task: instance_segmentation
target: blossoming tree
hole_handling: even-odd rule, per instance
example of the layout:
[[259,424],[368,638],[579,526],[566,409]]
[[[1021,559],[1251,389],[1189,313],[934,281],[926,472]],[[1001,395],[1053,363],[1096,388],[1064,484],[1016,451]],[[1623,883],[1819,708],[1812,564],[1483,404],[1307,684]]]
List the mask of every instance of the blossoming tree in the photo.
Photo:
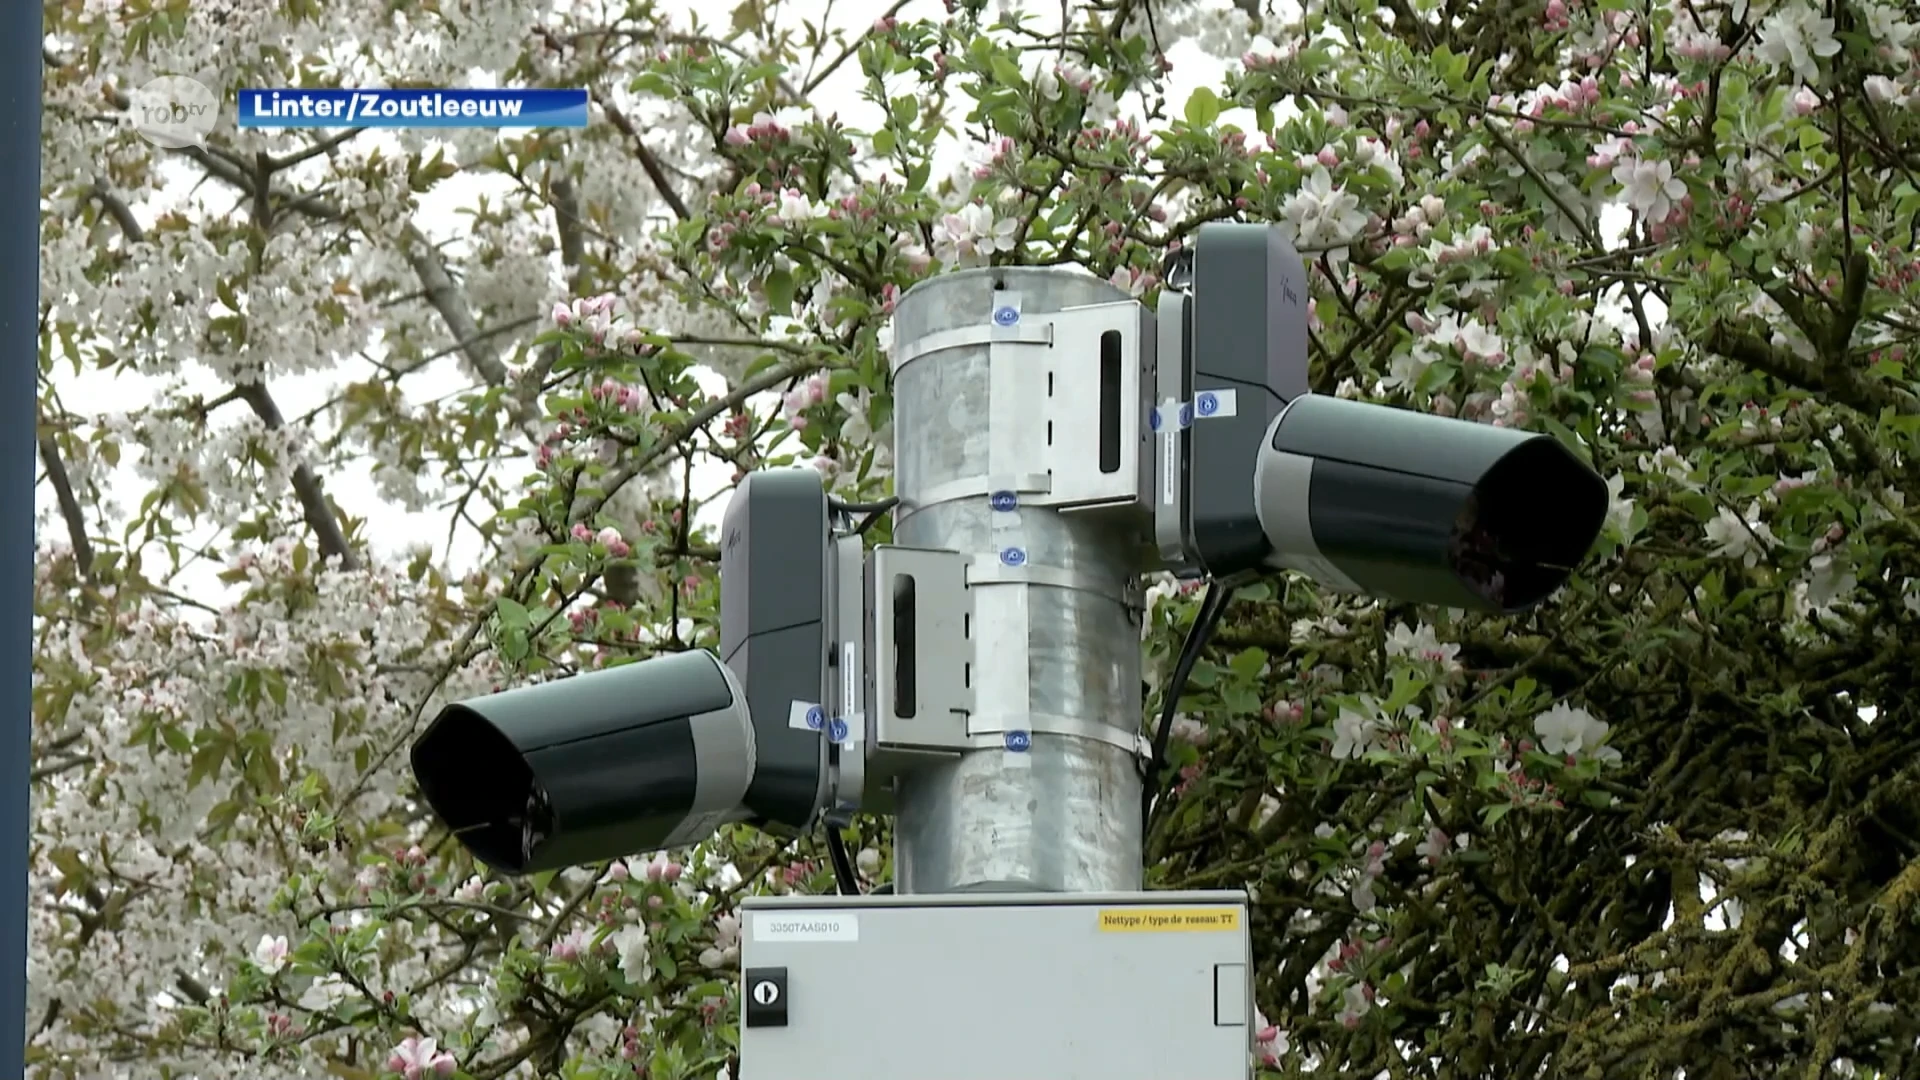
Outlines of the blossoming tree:
[[[1313,388],[1554,434],[1608,475],[1615,505],[1596,557],[1553,602],[1512,619],[1400,608],[1279,581],[1243,589],[1182,702],[1147,857],[1155,886],[1251,889],[1261,1016],[1251,1053],[1277,1076],[1909,1076],[1920,1067],[1920,715],[1916,715],[1920,280],[1920,30],[1896,3],[1324,0],[1273,13],[1254,1],[1106,0],[1006,9],[958,0],[839,33],[776,0],[747,0],[716,23],[673,11],[511,1],[326,5],[235,0],[213,5],[49,4],[40,459],[51,506],[38,573],[31,1076],[712,1078],[733,1066],[740,895],[826,885],[811,843],[732,830],[695,849],[515,881],[477,869],[413,799],[401,751],[445,700],[715,641],[715,556],[696,472],[809,462],[846,498],[883,495],[888,481],[887,315],[900,292],[931,273],[977,263],[1074,265],[1150,300],[1163,257],[1211,219],[1279,222],[1313,267]],[[204,148],[162,152],[115,122],[135,87],[162,72],[242,85],[462,84],[478,69],[503,82],[591,88],[595,122],[584,131],[289,135],[218,130]],[[416,216],[466,175],[507,190],[469,207],[458,246],[435,243]],[[106,416],[72,390],[74,374],[154,379],[142,408]],[[1195,613],[1183,590],[1158,583],[1143,648],[1163,659]],[[393,510],[436,511],[477,556],[399,532]],[[857,829],[862,877],[887,877],[885,827]],[[863,128],[820,106],[833,86],[871,106]],[[311,410],[279,404],[318,376],[333,380]],[[341,485],[371,477],[379,495],[350,506]]]

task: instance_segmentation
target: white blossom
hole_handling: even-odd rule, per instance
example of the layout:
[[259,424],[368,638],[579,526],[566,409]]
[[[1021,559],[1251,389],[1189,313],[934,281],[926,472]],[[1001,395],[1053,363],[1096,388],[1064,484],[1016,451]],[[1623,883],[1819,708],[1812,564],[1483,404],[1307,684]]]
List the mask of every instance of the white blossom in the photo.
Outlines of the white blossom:
[[[1604,749],[1603,744],[1610,726],[1582,708],[1560,702],[1534,718],[1533,727],[1542,751],[1558,756],[1578,755],[1584,752],[1598,752]],[[1603,756],[1617,757],[1617,753]]]
[[628,925],[617,930],[608,939],[618,959],[618,966],[623,976],[633,985],[644,985],[652,979],[654,971],[651,955],[651,945],[646,928],[641,925]]
[[270,974],[277,973],[286,966],[289,950],[289,944],[286,936],[262,936],[254,952],[254,962],[264,972]]
[[997,251],[1011,251],[1018,220],[1011,218],[996,219],[991,209],[980,203],[971,203],[940,219],[934,226],[935,252],[943,261],[953,262],[987,258]]
[[1404,657],[1425,662],[1438,664],[1446,668],[1457,668],[1456,658],[1461,648],[1457,643],[1439,641],[1432,626],[1424,623],[1413,626],[1402,623],[1396,624],[1386,640],[1386,651],[1389,656]]
[[1762,28],[1756,52],[1758,56],[1776,70],[1786,69],[1806,83],[1816,84],[1820,82],[1819,60],[1836,55],[1840,50],[1841,44],[1833,35],[1835,20],[1820,16],[1812,6],[1802,2],[1788,5],[1769,17]]
[[1716,555],[1739,560],[1751,568],[1778,542],[1770,527],[1760,519],[1758,501],[1752,504],[1744,517],[1723,506],[1718,511],[1716,517],[1704,527],[1705,537]]
[[1624,473],[1615,472],[1606,482],[1609,499],[1609,506],[1606,520],[1609,528],[1623,540],[1630,536],[1635,508],[1635,501],[1625,496],[1624,491],[1626,479]]
[[855,392],[843,392],[835,396],[836,404],[846,413],[846,418],[842,423],[839,434],[844,443],[853,447],[864,447],[873,441],[873,431],[870,425],[869,412],[871,405],[871,393],[863,388]]
[[1341,706],[1334,722],[1334,740],[1331,752],[1335,759],[1358,759],[1373,747],[1384,727],[1384,718],[1380,714],[1377,704],[1370,699],[1362,698],[1360,709]]
[[1652,224],[1664,223],[1672,215],[1675,207],[1687,194],[1686,183],[1674,176],[1672,164],[1665,160],[1649,160],[1642,158],[1628,158],[1613,167],[1612,175],[1623,187],[1623,195],[1630,206]]
[[1341,1006],[1336,1019],[1343,1025],[1350,1028],[1356,1026],[1359,1022],[1372,1008],[1372,1002],[1363,985],[1357,983],[1350,986],[1343,992]]
[[1367,215],[1359,209],[1359,198],[1336,185],[1325,166],[1316,166],[1301,186],[1283,204],[1283,211],[1301,246],[1317,249],[1343,246],[1359,235],[1367,220]]
[[781,193],[774,216],[777,221],[789,227],[801,225],[820,216],[821,212],[820,208],[802,192],[790,189]]

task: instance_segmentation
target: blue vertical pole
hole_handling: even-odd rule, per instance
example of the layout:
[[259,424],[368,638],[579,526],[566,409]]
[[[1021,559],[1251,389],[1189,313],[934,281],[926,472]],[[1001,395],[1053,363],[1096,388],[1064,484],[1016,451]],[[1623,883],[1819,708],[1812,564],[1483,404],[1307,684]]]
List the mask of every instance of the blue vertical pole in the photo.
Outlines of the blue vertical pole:
[[0,372],[4,372],[0,408],[13,413],[13,421],[0,420],[0,459],[7,477],[0,489],[0,513],[11,520],[0,542],[0,692],[13,702],[0,707],[0,878],[0,1075],[21,1075],[3,1063],[10,1060],[24,1068],[27,1017],[28,865],[30,810],[31,676],[36,454],[42,59],[42,9],[39,0],[0,1],[0,47],[15,57],[11,63],[0,62]]

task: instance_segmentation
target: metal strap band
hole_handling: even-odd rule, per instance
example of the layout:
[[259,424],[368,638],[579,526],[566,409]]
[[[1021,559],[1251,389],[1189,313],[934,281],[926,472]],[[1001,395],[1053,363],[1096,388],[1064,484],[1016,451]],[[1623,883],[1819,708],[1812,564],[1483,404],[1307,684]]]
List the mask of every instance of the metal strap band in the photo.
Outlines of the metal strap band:
[[992,557],[979,557],[969,563],[966,574],[967,587],[990,585],[1017,584],[1058,588],[1085,592],[1108,599],[1118,599],[1124,606],[1143,612],[1145,604],[1144,587],[1137,578],[1127,578],[1116,598],[1111,580],[1052,567],[1027,564],[1017,567],[1008,567]]
[[969,477],[933,485],[912,498],[902,498],[901,507],[906,513],[945,503],[972,498],[984,498],[998,491],[1011,491],[1017,496],[1047,493],[1051,487],[1050,476],[1042,474],[1017,474],[1005,483],[999,483],[987,476]]
[[1044,734],[1099,742],[1142,756],[1150,755],[1150,744],[1145,736],[1095,721],[1061,715],[1028,713],[1024,714],[983,714],[969,717],[967,725],[969,746],[976,749],[991,749],[1005,745],[1003,737],[1007,732],[1022,731],[1037,735]]
[[1039,436],[1049,430],[1043,369],[1030,361],[1026,353],[1030,345],[1018,335],[1020,326],[999,330],[988,344],[988,476],[995,477],[1015,475],[1022,466],[1031,467],[1037,462],[1045,464],[1047,451]]
[[896,374],[910,362],[939,352],[997,343],[1048,345],[1053,343],[1053,328],[1049,322],[1036,321],[1005,328],[985,324],[934,332],[918,339],[910,345],[897,345],[893,351],[892,369]]
[[1110,579],[1049,566],[1037,566],[1030,563],[1012,568],[991,557],[977,557],[968,564],[966,571],[966,583],[969,589],[981,585],[1016,584],[1071,589],[1113,598],[1116,582]]
[[995,674],[990,683],[975,686],[976,707],[1018,708],[1031,701],[1029,642],[1031,632],[1030,591],[1023,589],[1007,589],[973,596],[974,644],[974,662],[980,671],[991,671]]

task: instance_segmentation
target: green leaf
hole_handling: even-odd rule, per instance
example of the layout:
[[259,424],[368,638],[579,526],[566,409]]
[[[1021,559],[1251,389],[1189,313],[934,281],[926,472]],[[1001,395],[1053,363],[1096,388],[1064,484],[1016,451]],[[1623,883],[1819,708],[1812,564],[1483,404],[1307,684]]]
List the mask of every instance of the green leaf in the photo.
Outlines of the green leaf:
[[1551,417],[1541,417],[1542,425],[1559,441],[1583,461],[1587,460],[1587,449],[1578,436],[1564,425]]
[[1513,809],[1512,803],[1495,803],[1484,808],[1481,815],[1483,827],[1489,828],[1496,824]]
[[778,315],[790,315],[794,301],[796,285],[790,272],[782,270],[776,270],[767,275],[763,285],[767,299],[769,310]]
[[742,374],[742,381],[748,381],[760,373],[770,370],[779,364],[781,357],[776,354],[769,352],[758,357],[749,364]]
[[996,83],[1004,87],[1014,87],[1023,86],[1025,82],[1016,64],[1005,55],[995,55],[990,62],[990,69]]
[[636,77],[630,84],[630,89],[637,93],[650,94],[659,97],[673,97],[672,85],[659,72],[646,72]]
[[190,764],[187,786],[191,790],[203,779],[217,779],[221,768],[229,753],[229,745],[223,741],[216,741],[202,747],[194,754]]
[[873,133],[871,140],[873,151],[880,156],[890,156],[896,148],[897,140],[891,129],[881,128]]
[[1416,678],[1404,670],[1399,670],[1394,673],[1390,695],[1382,707],[1390,715],[1396,714],[1413,702],[1427,685],[1426,680]]
[[1255,646],[1237,653],[1230,662],[1231,669],[1238,676],[1245,679],[1257,678],[1269,659],[1266,651]]
[[1222,110],[1222,105],[1217,95],[1210,89],[1204,86],[1196,89],[1187,101],[1184,110],[1184,115],[1189,125],[1195,128],[1208,128],[1217,120]]
[[530,626],[530,615],[527,609],[516,600],[503,596],[498,599],[496,607],[502,630],[509,630]]
[[231,827],[238,817],[242,808],[238,800],[228,799],[214,806],[208,813],[205,824],[208,829],[217,833]]
[[509,661],[516,664],[526,659],[530,651],[528,635],[525,628],[515,628],[505,633],[500,642],[500,647],[503,654]]
[[1253,715],[1260,711],[1262,703],[1259,695],[1248,687],[1239,686],[1226,689],[1222,694],[1222,703],[1229,713],[1237,715]]
[[1416,391],[1422,393],[1431,393],[1451,383],[1458,373],[1458,365],[1445,361],[1438,361],[1429,365],[1416,380],[1415,387]]

